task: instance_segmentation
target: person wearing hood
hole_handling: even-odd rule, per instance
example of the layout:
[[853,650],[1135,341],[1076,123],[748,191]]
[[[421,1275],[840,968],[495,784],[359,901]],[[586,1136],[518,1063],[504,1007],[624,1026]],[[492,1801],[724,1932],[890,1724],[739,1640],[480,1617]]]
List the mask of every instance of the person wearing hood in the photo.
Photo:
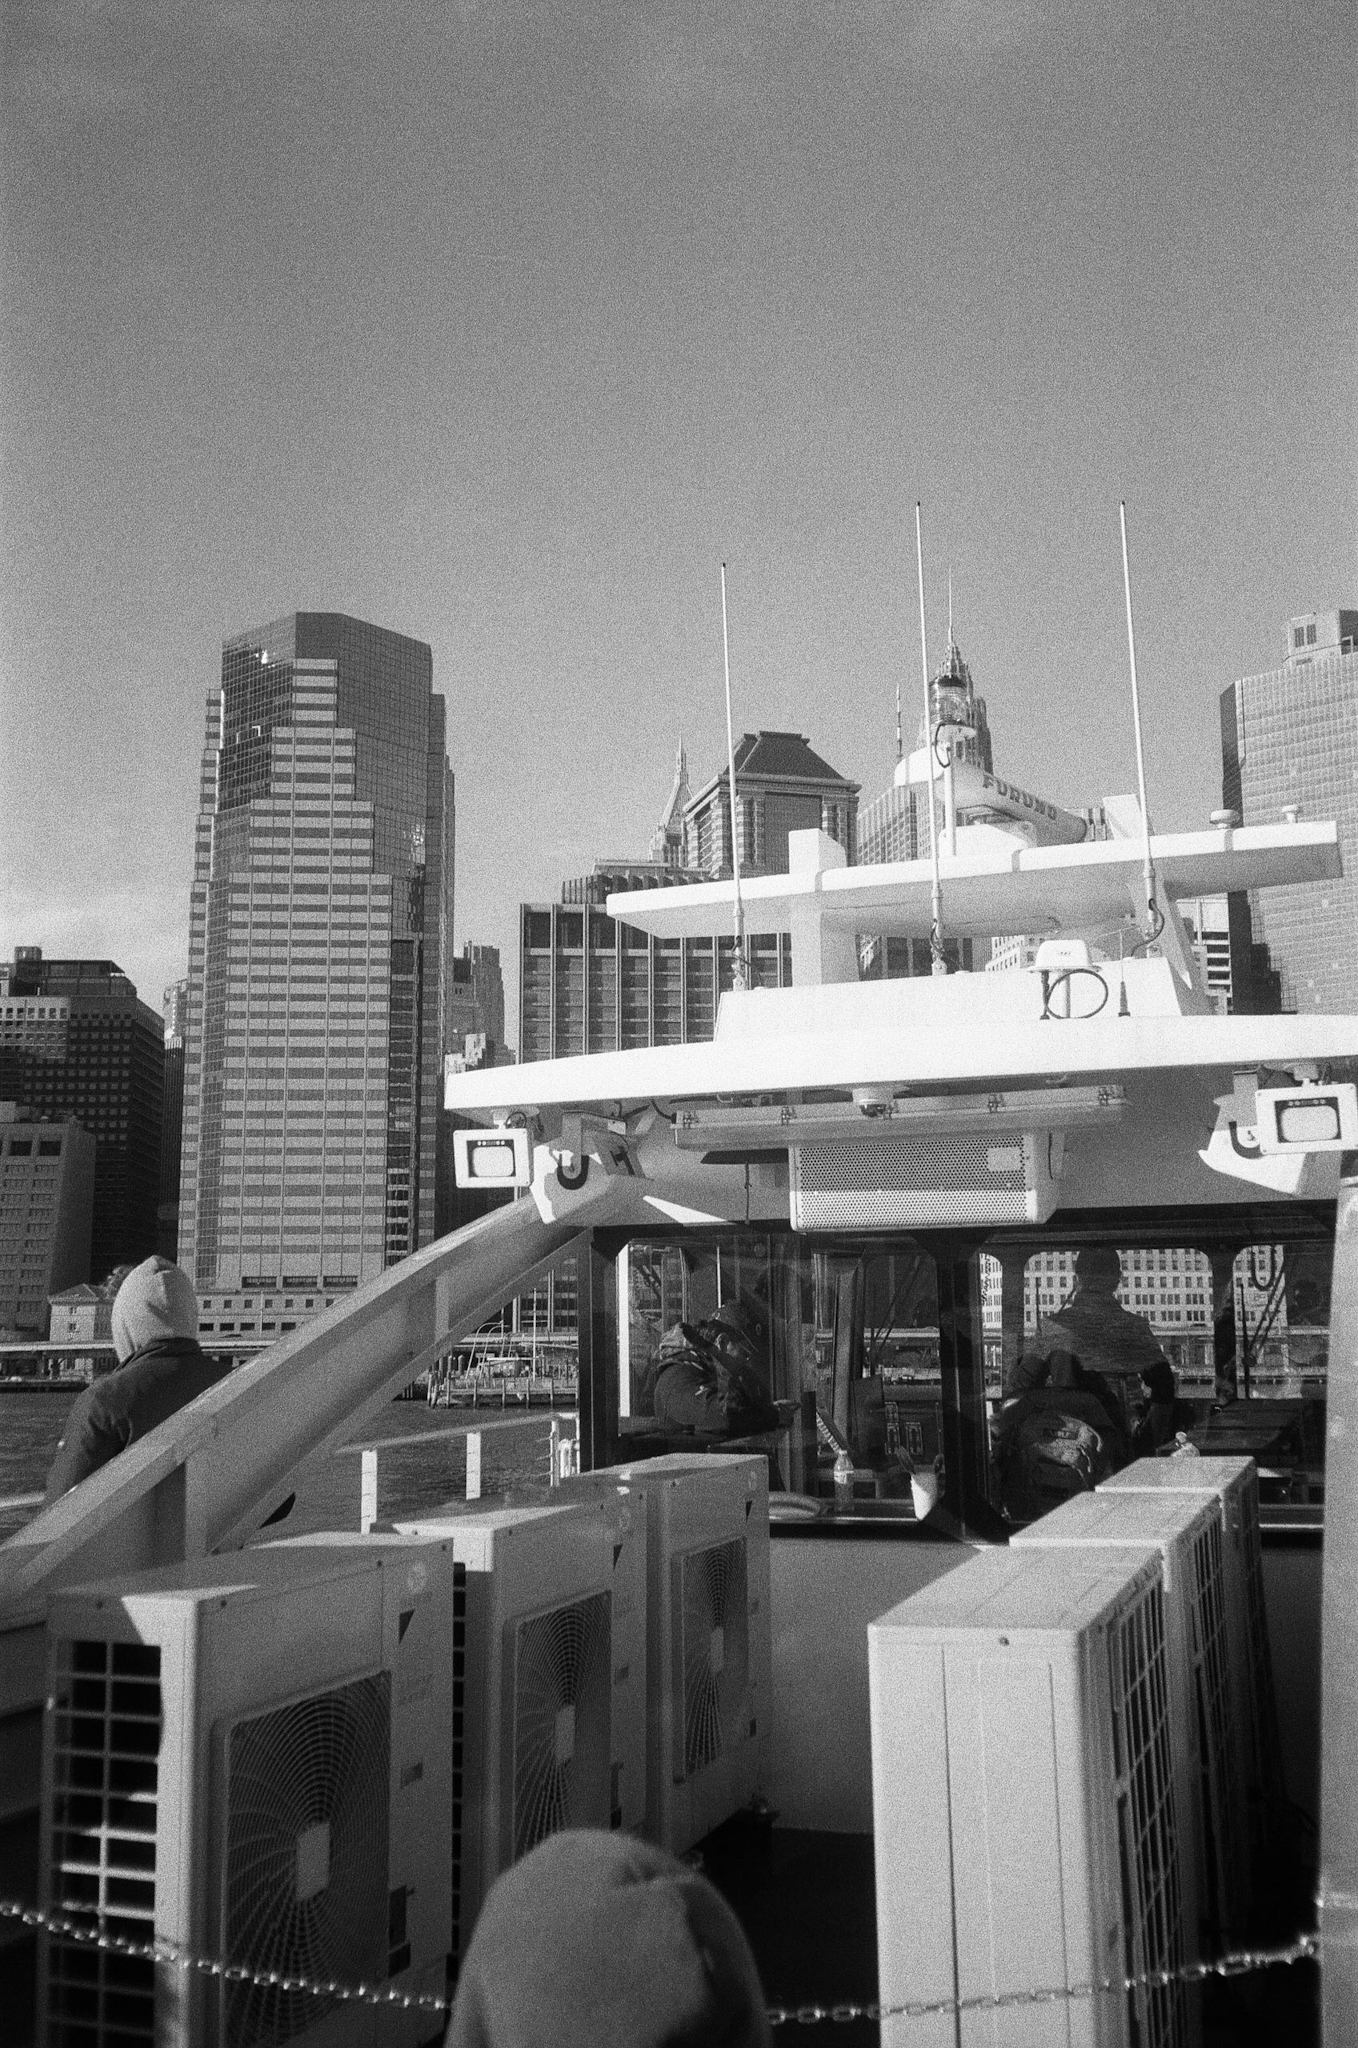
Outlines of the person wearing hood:
[[500,1876],[486,1897],[461,1970],[443,2048],[770,2048],[771,2032],[755,1959],[734,1912],[707,1878],[650,1844],[623,1834],[574,1830],[554,1834]]
[[112,1308],[112,1336],[118,1363],[113,1371],[94,1380],[74,1402],[48,1474],[45,1501],[50,1504],[226,1375],[230,1367],[207,1358],[197,1342],[199,1304],[190,1280],[178,1266],[158,1255],[131,1269],[118,1291]]

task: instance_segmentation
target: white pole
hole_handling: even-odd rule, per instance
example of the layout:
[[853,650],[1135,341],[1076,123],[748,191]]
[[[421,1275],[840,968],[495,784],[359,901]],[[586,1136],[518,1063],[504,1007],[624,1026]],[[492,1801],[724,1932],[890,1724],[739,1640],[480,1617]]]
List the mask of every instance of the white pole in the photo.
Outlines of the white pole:
[[1135,742],[1139,792],[1143,821],[1143,877],[1146,905],[1145,938],[1148,944],[1155,939],[1163,928],[1164,921],[1158,909],[1151,849],[1151,827],[1148,809],[1135,649],[1125,501],[1120,501],[1120,526]]
[[932,972],[937,976],[948,972],[943,953],[941,891],[935,793],[936,771],[934,732],[928,668],[922,540],[922,506],[916,501],[917,563],[925,720],[924,727],[929,773],[929,808],[932,875],[930,944],[932,959]]
[[733,968],[733,989],[743,992],[747,987],[743,909],[740,886],[739,825],[734,757],[727,606],[727,566],[724,560],[721,565],[722,616],[726,722],[728,743],[729,800],[733,868],[735,957]]

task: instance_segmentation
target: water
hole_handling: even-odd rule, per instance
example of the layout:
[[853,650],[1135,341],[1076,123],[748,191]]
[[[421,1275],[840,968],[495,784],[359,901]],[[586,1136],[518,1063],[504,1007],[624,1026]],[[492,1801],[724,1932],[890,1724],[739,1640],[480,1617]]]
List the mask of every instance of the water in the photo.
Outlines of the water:
[[[394,1402],[369,1423],[357,1441],[378,1445],[378,1513],[381,1520],[454,1503],[465,1506],[466,1436],[445,1434],[472,1426],[482,1430],[482,1504],[548,1494],[550,1412],[545,1409],[515,1412],[431,1409],[418,1402]],[[37,1511],[37,1502],[12,1506],[18,1496],[40,1492],[77,1390],[46,1393],[0,1392],[0,1539],[23,1526]],[[327,1528],[358,1529],[362,1460],[357,1451],[341,1451],[308,1461],[297,1473],[297,1500],[292,1512],[273,1532],[281,1536]],[[382,1443],[401,1436],[417,1439],[382,1451]]]
[[23,1526],[37,1510],[37,1503],[11,1507],[14,1497],[42,1491],[53,1455],[78,1388],[47,1392],[0,1390],[0,1539]]

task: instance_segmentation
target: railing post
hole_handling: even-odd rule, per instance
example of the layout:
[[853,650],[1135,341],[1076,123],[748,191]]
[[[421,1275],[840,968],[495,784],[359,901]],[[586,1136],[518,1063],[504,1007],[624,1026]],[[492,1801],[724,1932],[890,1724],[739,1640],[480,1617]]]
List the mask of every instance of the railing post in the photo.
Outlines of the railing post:
[[469,1501],[480,1500],[482,1492],[482,1431],[468,1431],[466,1439],[467,1452],[465,1497]]
[[361,1456],[360,1533],[367,1534],[371,1532],[378,1518],[378,1452],[376,1446],[363,1449]]

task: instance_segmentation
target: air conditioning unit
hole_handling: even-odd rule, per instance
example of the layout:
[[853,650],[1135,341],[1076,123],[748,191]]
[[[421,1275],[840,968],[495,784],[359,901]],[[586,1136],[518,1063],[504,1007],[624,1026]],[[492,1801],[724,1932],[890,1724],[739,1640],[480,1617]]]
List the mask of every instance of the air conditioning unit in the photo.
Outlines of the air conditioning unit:
[[606,1520],[612,1553],[613,1677],[613,1725],[612,1752],[615,1781],[614,1805],[618,1826],[642,1836],[653,1832],[650,1822],[648,1602],[649,1598],[650,1492],[644,1464],[621,1475],[609,1471],[572,1475],[562,1481],[556,1497],[564,1507],[588,1507]]
[[449,1509],[401,1521],[397,1534],[445,1537],[466,1573],[466,1648],[468,1679],[464,1699],[459,1888],[454,1904],[455,1957],[463,1955],[483,1899],[497,1875],[551,1833],[566,1827],[607,1828],[621,1824],[620,1783],[613,1756],[613,1538],[609,1516],[583,1504],[578,1508],[507,1508],[470,1513]]
[[288,2041],[315,2047],[425,2042],[440,2025],[435,2005],[405,2010],[290,1987],[279,1979],[372,1986],[431,2001],[445,1997],[450,1940],[454,1757],[461,1709],[454,1646],[460,1634],[463,1580],[447,1544],[317,1545],[246,1551],[55,1593],[48,1614],[48,1700],[44,1734],[40,1900],[45,1909],[100,1933],[225,1961],[241,1978],[126,1957],[85,1942],[51,1935],[41,1948],[39,2039],[96,2048],[143,2039],[183,2048]]
[[[881,2040],[891,2048],[955,2048],[958,2043],[1184,2048],[1193,2038],[1192,2002],[1178,1976],[1094,1995],[1062,1997],[1076,1986],[1179,1970],[1186,1959],[1183,1888],[1170,1736],[1164,1600],[1159,1559],[1130,1553],[1068,1556],[1011,1548],[980,1552],[870,1625],[868,1632],[880,2000],[884,2005],[937,2004],[942,2010],[883,2019]],[[994,2009],[987,2001],[1012,1995],[1020,2002]]]
[[1055,1209],[1065,1141],[1063,1132],[940,1132],[905,1136],[880,1135],[869,1129],[861,1135],[789,1147],[791,1227],[798,1230],[855,1230],[969,1223],[1043,1222]]
[[1182,1860],[1189,1956],[1221,1954],[1246,1931],[1240,1917],[1240,1869],[1247,1856],[1244,1792],[1240,1777],[1226,1630],[1225,1570],[1220,1515],[1215,1501],[1199,1495],[1101,1492],[1077,1494],[1011,1539],[1011,1548],[1101,1552],[1109,1549],[1159,1557],[1165,1597],[1165,1628],[1177,1810],[1192,1852]]
[[771,1650],[767,1461],[761,1457],[713,1453],[675,1454],[599,1470],[583,1484],[644,1486],[647,1501],[649,1833],[674,1853],[682,1853],[756,1796],[763,1767],[771,1711]]
[[1175,1493],[1210,1496],[1217,1502],[1221,1525],[1226,1597],[1226,1626],[1239,1761],[1238,1774],[1246,1804],[1249,1857],[1239,1862],[1237,1914],[1247,1913],[1252,1881],[1260,1882],[1269,1865],[1276,1829],[1286,1801],[1263,1587],[1257,1469],[1251,1457],[1148,1458],[1136,1462],[1104,1481],[1098,1491]]

